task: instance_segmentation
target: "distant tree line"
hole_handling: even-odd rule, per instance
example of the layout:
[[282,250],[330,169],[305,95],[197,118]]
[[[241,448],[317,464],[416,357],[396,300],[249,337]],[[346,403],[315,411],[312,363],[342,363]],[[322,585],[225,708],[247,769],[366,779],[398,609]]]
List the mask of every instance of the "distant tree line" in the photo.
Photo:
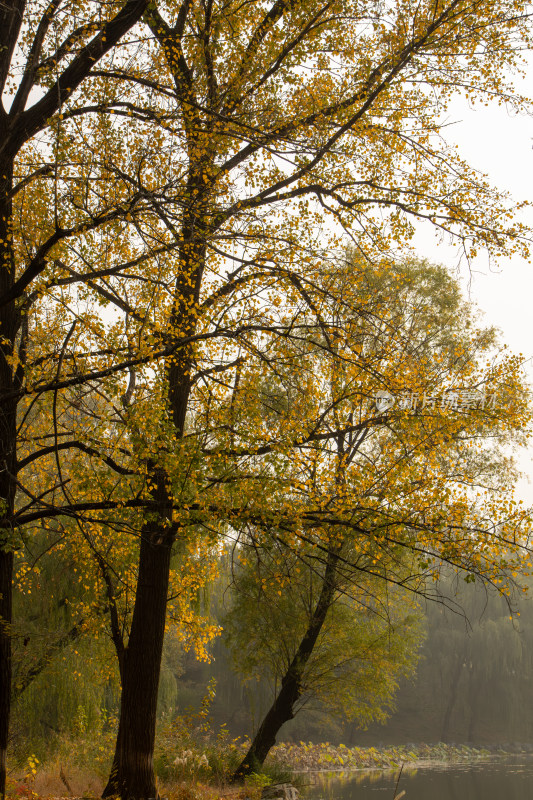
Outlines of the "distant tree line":
[[[529,711],[533,696],[533,598],[527,593],[517,600],[512,622],[507,599],[479,584],[465,583],[462,577],[450,574],[439,582],[444,597],[453,598],[457,605],[453,610],[448,603],[431,602],[426,604],[419,625],[424,630],[414,674],[401,680],[395,698],[394,709],[387,719],[364,727],[347,721],[343,714],[335,715],[321,702],[310,702],[283,730],[281,740],[342,742],[349,745],[375,745],[380,743],[431,742],[451,742],[495,745],[514,742],[533,743],[533,725]],[[234,659],[223,635],[213,642],[213,662],[201,663],[184,653],[180,659],[179,689],[168,695],[166,701],[175,712],[199,706],[209,679],[216,679],[216,695],[210,709],[214,727],[226,724],[233,735],[248,735],[257,725],[268,705],[271,694],[267,681],[252,679],[242,681],[235,669]],[[162,684],[168,685],[172,668],[166,660]]]
[[[513,620],[506,598],[478,583],[464,581],[462,576],[450,572],[438,581],[443,602],[428,602],[420,612],[404,646],[412,674],[403,679],[398,671],[399,687],[391,703],[390,715],[362,727],[364,717],[350,722],[350,692],[340,698],[343,708],[323,702],[318,694],[311,697],[296,716],[283,727],[280,741],[327,741],[362,746],[382,743],[433,742],[437,741],[493,745],[515,742],[533,743],[533,724],[528,710],[533,698],[533,598],[529,593],[513,599]],[[113,671],[106,673],[110,650],[104,641],[89,640],[72,627],[66,607],[60,600],[47,621],[56,629],[56,640],[47,638],[48,652],[44,646],[43,628],[35,623],[37,616],[26,611],[26,622],[17,639],[13,743],[20,752],[45,754],[56,736],[91,731],[96,735],[118,712],[119,687]],[[215,692],[209,706],[209,721],[214,733],[225,726],[232,736],[249,736],[258,726],[271,703],[274,689],[271,671],[248,672],[244,652],[236,649],[232,635],[225,631],[208,645],[210,661],[201,660],[173,633],[167,635],[163,656],[158,708],[159,725],[165,726],[177,716],[198,713],[210,682],[214,680]],[[227,586],[231,564],[227,555],[219,578],[199,603],[209,606],[214,624],[225,622],[232,596]],[[352,689],[364,696],[356,677]],[[332,692],[339,686],[331,679]]]

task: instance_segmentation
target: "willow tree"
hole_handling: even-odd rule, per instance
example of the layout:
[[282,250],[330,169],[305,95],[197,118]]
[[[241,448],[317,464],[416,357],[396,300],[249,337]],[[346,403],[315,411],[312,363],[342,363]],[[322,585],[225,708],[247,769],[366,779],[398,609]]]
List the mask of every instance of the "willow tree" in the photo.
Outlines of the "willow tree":
[[[452,564],[466,576],[507,588],[506,568],[519,568],[526,551],[528,518],[512,499],[513,466],[505,454],[509,440],[522,441],[528,417],[527,392],[516,357],[495,355],[495,331],[477,326],[474,311],[461,299],[458,287],[444,269],[420,263],[387,266],[386,271],[361,267],[353,256],[327,282],[338,300],[328,319],[330,347],[318,333],[294,345],[294,361],[288,361],[289,344],[282,344],[276,375],[258,389],[257,378],[241,389],[243,400],[234,402],[233,415],[247,417],[252,400],[268,416],[270,432],[294,428],[305,418],[316,422],[313,434],[288,453],[279,453],[276,471],[270,471],[268,493],[269,512],[261,518],[260,509],[241,526],[238,551],[243,577],[237,572],[237,590],[246,592],[230,615],[240,658],[276,679],[271,702],[234,777],[259,771],[281,728],[313,694],[314,678],[338,605],[353,597],[353,624],[357,627],[357,606],[378,615],[394,598],[395,587],[428,597],[436,596],[433,581],[445,564]],[[375,686],[386,683],[387,665],[380,664],[380,647],[376,645]],[[289,616],[284,627],[264,624],[270,607],[274,621],[280,612]],[[338,671],[340,686],[335,696],[335,678],[331,678],[330,695],[342,698],[342,672]],[[297,593],[311,571],[313,591]],[[364,718],[365,694],[361,686],[358,699]],[[292,598],[294,621],[283,595]],[[346,311],[358,301],[356,317]],[[248,631],[234,619],[239,613]],[[406,662],[396,654],[399,668]]]

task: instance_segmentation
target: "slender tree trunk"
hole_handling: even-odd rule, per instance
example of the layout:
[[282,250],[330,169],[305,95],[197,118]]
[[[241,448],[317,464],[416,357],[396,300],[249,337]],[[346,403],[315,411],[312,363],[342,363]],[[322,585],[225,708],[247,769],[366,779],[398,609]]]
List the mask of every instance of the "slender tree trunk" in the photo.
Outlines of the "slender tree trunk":
[[32,662],[31,666],[26,673],[21,676],[15,675],[15,685],[12,689],[11,696],[11,702],[14,704],[24,693],[36,678],[49,666],[52,659],[56,654],[60,652],[79,639],[82,633],[82,619],[77,624],[73,626],[55,642],[48,649],[43,656]]
[[338,554],[329,550],[320,594],[306,631],[299,644],[297,651],[282,680],[280,690],[262,722],[246,755],[232,777],[234,781],[241,780],[247,775],[260,770],[270,750],[275,744],[277,735],[282,726],[294,716],[294,708],[302,693],[302,681],[306,665],[312,653],[335,595]]
[[114,759],[110,777],[102,797],[119,795],[124,798],[156,798],[157,794],[153,763],[153,755],[155,740],[157,700],[165,624],[171,551],[174,537],[170,525],[160,521],[145,524],[141,535],[138,576],[135,603],[129,640],[123,656],[122,690],[119,726]]
[[475,667],[473,663],[470,668],[469,693],[469,701],[470,711],[467,737],[467,741],[472,744],[476,744],[476,736],[478,728],[479,710],[479,701],[482,685],[479,674],[476,675]]
[[450,729],[452,714],[455,707],[458,695],[458,688],[459,682],[463,668],[463,664],[465,655],[461,653],[456,662],[449,687],[448,699],[441,728],[441,742],[448,742],[450,739]]
[[[11,359],[19,326],[19,315],[13,302],[0,309],[0,798],[5,796],[6,760],[11,700],[12,650],[11,634],[12,614],[13,543],[12,525],[16,484],[16,448],[17,436],[16,425],[18,377],[13,374],[13,363]],[[11,202],[7,199],[12,185],[12,163],[0,162],[0,295],[10,288],[14,279],[14,266],[10,232],[11,216]]]

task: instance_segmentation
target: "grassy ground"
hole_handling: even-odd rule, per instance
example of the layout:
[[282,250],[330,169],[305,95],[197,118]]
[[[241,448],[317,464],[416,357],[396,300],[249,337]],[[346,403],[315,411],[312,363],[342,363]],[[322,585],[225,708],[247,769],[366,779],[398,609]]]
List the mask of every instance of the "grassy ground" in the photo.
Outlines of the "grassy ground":
[[[57,764],[50,764],[31,775],[11,774],[9,781],[7,797],[19,800],[29,800],[75,798],[86,800],[100,797],[104,784],[100,778],[89,771]],[[161,781],[158,786],[160,796],[169,800],[260,800],[261,786],[249,785],[245,787],[218,786],[190,779],[186,781],[178,781],[167,784]]]

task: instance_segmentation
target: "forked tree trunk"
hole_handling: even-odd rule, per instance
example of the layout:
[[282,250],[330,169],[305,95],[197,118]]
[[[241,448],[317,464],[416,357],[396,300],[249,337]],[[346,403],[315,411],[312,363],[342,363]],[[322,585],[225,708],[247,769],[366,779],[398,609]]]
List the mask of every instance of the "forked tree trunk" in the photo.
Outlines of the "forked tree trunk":
[[305,633],[300,642],[297,651],[282,680],[280,690],[262,722],[246,755],[233,776],[233,781],[242,780],[245,776],[255,772],[259,772],[270,750],[276,742],[277,735],[284,724],[294,717],[294,708],[302,693],[302,681],[306,665],[312,654],[329,609],[333,603],[336,587],[336,575],[338,556],[335,552],[329,550],[319,597]]
[[171,553],[173,536],[171,530],[160,523],[147,524],[143,528],[140,545],[139,566],[135,603],[129,640],[123,656],[122,690],[119,725],[113,764],[109,780],[102,796],[106,797],[119,795],[123,798],[157,798],[157,792],[153,764],[158,690],[164,634]]

